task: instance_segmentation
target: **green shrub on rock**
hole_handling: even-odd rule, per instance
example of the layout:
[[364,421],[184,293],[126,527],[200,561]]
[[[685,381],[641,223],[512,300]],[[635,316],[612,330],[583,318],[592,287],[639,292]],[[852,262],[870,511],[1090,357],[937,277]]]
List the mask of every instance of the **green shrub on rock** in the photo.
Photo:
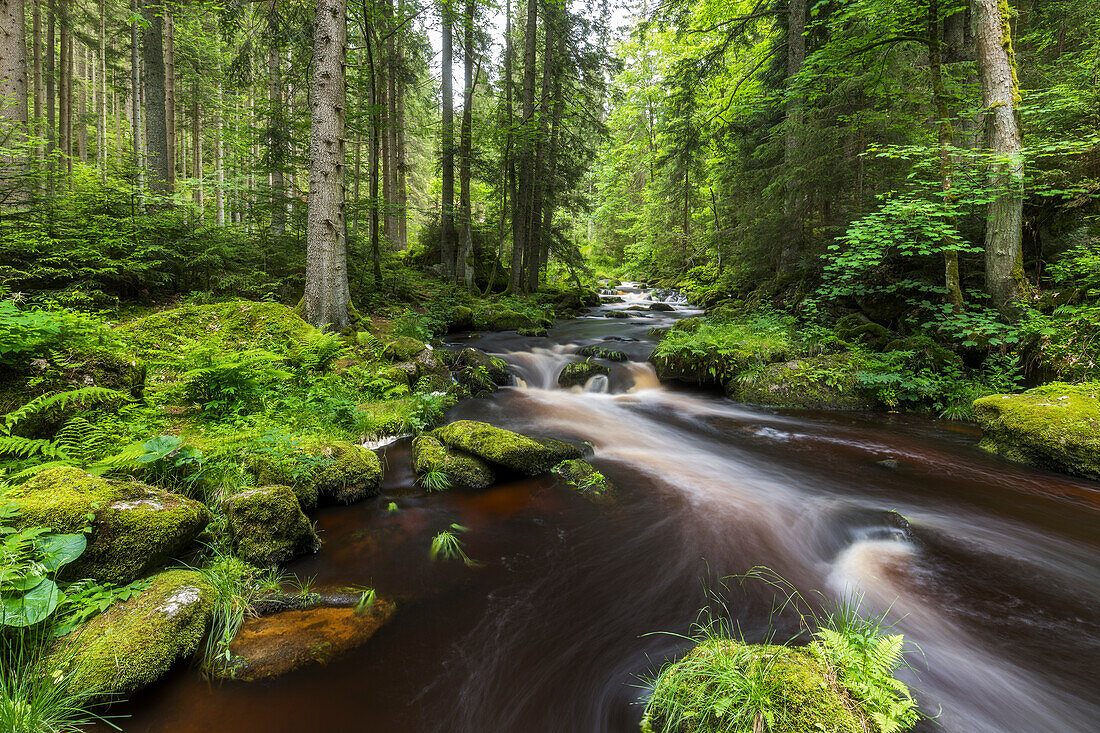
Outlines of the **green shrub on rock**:
[[614,486],[605,476],[589,463],[582,459],[572,459],[561,462],[553,468],[553,473],[559,476],[579,494],[597,504],[614,504],[616,499]]
[[588,361],[584,362],[573,362],[566,365],[560,373],[557,379],[558,385],[564,388],[569,388],[575,386],[583,386],[592,378],[599,375],[610,376],[610,368],[604,364]]
[[249,454],[246,460],[247,468],[261,485],[287,485],[293,489],[303,509],[309,510],[323,502],[352,503],[377,494],[381,485],[382,467],[379,458],[373,451],[356,444],[340,441],[332,441],[313,436],[294,438],[273,434],[261,449]]
[[235,553],[248,562],[260,567],[274,567],[298,556],[316,551],[320,544],[312,524],[302,511],[294,491],[286,486],[266,486],[244,491],[227,498],[223,503],[227,524],[227,531]]
[[8,498],[20,506],[19,526],[49,526],[56,532],[77,533],[90,526],[87,549],[78,560],[66,568],[63,576],[71,578],[90,578],[123,586],[182,552],[210,521],[210,512],[202,503],[136,482],[110,480],[90,475],[77,468],[60,467],[42,471],[25,483],[9,490]]

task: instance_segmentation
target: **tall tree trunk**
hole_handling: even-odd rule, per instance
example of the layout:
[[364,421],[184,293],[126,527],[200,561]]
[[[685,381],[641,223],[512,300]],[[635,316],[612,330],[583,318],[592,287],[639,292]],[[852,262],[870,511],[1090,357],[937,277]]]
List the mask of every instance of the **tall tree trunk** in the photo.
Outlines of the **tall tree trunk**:
[[993,155],[989,176],[989,183],[996,197],[989,203],[985,237],[986,288],[996,309],[1007,317],[1015,316],[1026,291],[1022,257],[1022,227],[1023,181],[1022,139],[1018,110],[1020,96],[1017,82],[1007,2],[1003,0],[973,0],[979,73],[985,111],[988,143]]
[[382,133],[379,98],[380,72],[374,56],[378,37],[373,16],[364,16],[364,46],[367,54],[370,85],[370,139],[369,162],[370,192],[370,244],[375,285],[380,287],[382,278],[381,267],[380,222],[381,209],[379,188],[380,180],[380,149]]
[[800,183],[791,172],[800,159],[800,146],[802,131],[802,101],[800,92],[793,88],[796,84],[795,78],[805,61],[806,50],[805,37],[807,16],[806,9],[806,0],[788,0],[788,13],[787,74],[788,90],[785,129],[785,166],[788,178],[785,187],[785,199],[784,208],[786,232],[782,240],[778,268],[780,274],[792,272],[802,246],[802,232],[804,209]]
[[24,0],[0,0],[0,117],[4,122],[5,128],[18,128],[25,133],[28,123],[28,109],[27,68],[25,28],[25,9]]
[[[33,0],[32,16],[33,92],[34,103],[33,108],[33,126],[34,134],[41,139],[46,135],[43,116],[44,93],[42,55],[41,0]],[[35,145],[35,159],[37,164],[38,188],[39,194],[45,191],[42,167],[44,160],[44,149],[41,143]]]
[[537,0],[527,0],[527,13],[524,37],[524,72],[522,117],[520,125],[521,133],[519,148],[520,159],[518,189],[513,203],[513,248],[509,289],[516,293],[522,292],[524,283],[523,265],[530,242],[530,223],[534,183],[534,142],[529,126],[534,115],[534,101],[536,74],[536,52],[538,5]]
[[[405,85],[403,75],[398,78],[397,89],[395,125],[396,129],[396,174],[397,174],[395,203],[398,217],[398,228],[395,249],[402,251],[407,248],[408,205],[407,196],[407,161],[405,119]],[[404,67],[404,46],[400,43],[397,47],[402,70]]]
[[215,224],[219,227],[224,226],[226,222],[225,176],[224,131],[225,131],[224,120],[225,112],[224,108],[221,61],[221,45],[219,37],[215,41],[215,51],[218,62],[217,77],[215,121],[215,173],[216,177],[215,192]]
[[468,291],[473,289],[475,271],[470,261],[473,252],[472,233],[471,170],[472,140],[472,118],[476,80],[474,65],[474,14],[476,9],[475,0],[466,0],[465,14],[463,20],[464,79],[464,93],[460,140],[460,212],[461,228],[459,254],[457,258],[456,280],[464,282]]
[[99,47],[98,57],[99,69],[99,84],[97,90],[97,135],[99,147],[97,151],[97,163],[99,164],[101,181],[105,183],[109,157],[109,146],[107,142],[107,84],[106,47],[106,0],[100,0],[100,21],[98,33]]
[[526,276],[526,292],[537,292],[540,280],[540,252],[543,246],[543,204],[550,175],[546,162],[546,145],[549,137],[550,115],[550,101],[555,62],[554,55],[556,33],[560,30],[554,14],[556,5],[552,2],[544,2],[544,37],[543,74],[539,112],[539,122],[535,147],[534,177],[531,184],[531,201],[528,210],[526,245],[524,257],[524,268]]
[[501,158],[501,204],[498,243],[497,251],[487,285],[483,294],[487,295],[492,291],[502,259],[506,228],[508,202],[512,199],[514,207],[514,197],[511,190],[514,180],[514,168],[512,150],[513,105],[512,100],[512,62],[513,56],[511,14],[511,0],[506,0],[506,15],[504,65],[504,90],[505,98],[504,121],[504,147]]
[[196,180],[194,190],[194,204],[197,210],[200,221],[203,219],[204,193],[202,180],[203,176],[203,159],[201,113],[198,84],[196,80],[191,91],[193,95],[192,102],[191,118],[192,130],[192,170],[193,176]]
[[56,167],[55,156],[57,145],[57,124],[56,103],[57,95],[56,32],[56,0],[50,0],[48,11],[45,69],[46,99],[46,173],[47,195],[52,196],[55,190]]
[[444,277],[449,280],[455,278],[456,247],[453,211],[454,197],[454,141],[453,118],[453,73],[452,64],[453,58],[452,39],[453,17],[451,3],[455,0],[441,0],[442,33],[442,50],[441,55],[442,77],[442,149],[441,254],[441,260]]
[[270,173],[271,235],[280,236],[286,231],[286,201],[284,171],[286,164],[286,142],[288,134],[284,107],[284,86],[282,68],[281,44],[277,42],[280,37],[276,0],[272,0],[269,6],[269,12],[268,87],[268,100],[270,107],[269,149]]
[[386,221],[387,225],[386,237],[392,249],[404,249],[399,245],[400,235],[400,210],[397,205],[400,166],[397,123],[398,91],[397,76],[399,72],[396,37],[398,30],[394,21],[394,10],[392,0],[386,0],[384,7],[387,13],[386,70],[387,96],[386,122],[387,146],[387,180],[385,202]]
[[142,57],[144,73],[144,89],[146,121],[147,169],[149,186],[152,190],[164,193],[169,193],[173,174],[172,160],[169,156],[168,145],[166,103],[166,77],[163,32],[163,6],[151,2],[143,7],[142,11],[145,27],[142,48]]
[[305,319],[317,328],[341,331],[349,325],[349,308],[350,296],[348,284],[344,192],[344,175],[346,26],[346,0],[317,0],[314,33],[313,77],[311,98],[310,171],[307,228],[306,282],[303,302]]
[[165,129],[169,167],[168,190],[174,190],[177,168],[186,178],[186,157],[180,154],[180,138],[177,121],[177,72],[175,60],[174,29],[174,18],[165,4],[163,8],[164,38],[164,84],[165,106]]
[[140,40],[139,31],[140,27],[139,14],[141,9],[140,0],[131,0],[131,72],[132,146],[133,163],[136,177],[135,183],[139,191],[144,187],[143,146],[143,128],[141,118],[141,91]]
[[[558,189],[558,164],[561,124],[564,106],[562,74],[563,70],[560,66],[555,66],[554,89],[552,104],[550,133],[546,167],[547,174],[546,185],[543,201],[542,241],[539,250],[538,269],[544,272],[548,263],[552,238],[552,227]],[[558,53],[555,64],[560,64],[564,56],[565,34],[563,28],[558,37]]]
[[88,144],[87,129],[88,107],[87,102],[89,82],[89,56],[87,47],[82,44],[77,45],[74,37],[74,47],[79,49],[80,62],[79,66],[80,72],[80,80],[77,97],[78,101],[76,120],[77,126],[77,147],[80,160],[83,164],[88,164]]
[[[934,99],[936,109],[940,160],[941,187],[943,191],[945,206],[950,207],[954,201],[953,186],[953,167],[952,162],[953,130],[942,75],[942,63],[941,40],[938,0],[929,0],[928,17],[929,57]],[[961,291],[958,252],[955,242],[945,241],[943,253],[945,266],[945,283],[948,301],[957,309],[961,309],[963,305],[963,296]]]
[[68,186],[72,150],[71,139],[71,45],[69,0],[59,0],[60,4],[59,20],[58,87],[58,145],[60,154],[59,165],[60,171]]

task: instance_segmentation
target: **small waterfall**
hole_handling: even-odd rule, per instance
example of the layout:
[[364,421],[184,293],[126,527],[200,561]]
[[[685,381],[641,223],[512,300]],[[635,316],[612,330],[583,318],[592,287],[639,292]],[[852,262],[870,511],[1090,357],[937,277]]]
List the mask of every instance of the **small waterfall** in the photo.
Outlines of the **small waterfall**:
[[608,393],[610,383],[608,377],[604,375],[595,375],[588,380],[584,388],[584,392],[595,393]]

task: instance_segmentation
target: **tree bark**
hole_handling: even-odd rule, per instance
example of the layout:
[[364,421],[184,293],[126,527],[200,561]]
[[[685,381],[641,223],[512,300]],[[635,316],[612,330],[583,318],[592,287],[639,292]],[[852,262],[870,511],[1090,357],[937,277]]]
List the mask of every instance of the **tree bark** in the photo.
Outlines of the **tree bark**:
[[[396,129],[396,165],[397,183],[395,204],[397,209],[398,220],[397,239],[395,243],[395,249],[402,251],[407,248],[407,227],[408,223],[407,196],[407,161],[405,119],[405,84],[403,75],[397,79],[397,89],[395,125]],[[402,44],[398,44],[397,48],[402,67],[404,66],[404,48]]]
[[520,159],[518,187],[513,206],[513,247],[509,290],[515,293],[521,293],[525,283],[523,265],[530,242],[529,222],[531,217],[532,191],[534,184],[534,142],[530,127],[534,114],[534,102],[536,71],[537,13],[538,0],[528,0],[527,13],[524,37],[524,67],[523,102],[519,151]]
[[203,216],[204,194],[202,181],[203,175],[203,159],[201,113],[198,85],[196,80],[192,90],[193,97],[191,115],[192,131],[192,168],[193,176],[196,180],[193,194],[194,198],[194,204],[197,210],[200,222]]
[[[44,88],[43,84],[41,0],[33,0],[32,16],[33,92],[33,124],[34,134],[40,138],[44,137],[46,133],[43,120]],[[38,175],[41,176],[44,159],[44,150],[42,144],[38,143],[35,147],[35,158],[38,165]],[[44,189],[43,179],[39,178],[38,188],[41,193]]]
[[25,9],[24,0],[0,0],[0,116],[5,122],[5,127],[17,127],[25,131],[28,123],[28,114],[27,65],[25,35]]
[[58,145],[60,153],[59,167],[61,174],[65,177],[67,188],[68,176],[71,171],[71,154],[72,150],[71,139],[71,46],[69,0],[60,0],[58,50]]
[[[940,163],[941,186],[944,196],[944,205],[950,207],[954,200],[953,187],[953,166],[952,162],[953,130],[942,75],[942,63],[941,40],[938,0],[929,0],[928,17],[929,57],[935,107],[936,107]],[[957,309],[961,309],[963,305],[963,296],[961,291],[958,253],[956,242],[946,241],[942,243],[945,269],[945,284],[948,302]],[[949,220],[953,223],[953,216]]]
[[1026,282],[1023,271],[1022,248],[1023,167],[1021,130],[1017,108],[1020,101],[1007,5],[1004,0],[973,0],[978,63],[985,113],[987,138],[993,157],[989,173],[989,183],[995,198],[989,203],[985,236],[985,283],[994,307],[1007,318],[1015,317],[1026,292]]
[[99,49],[98,53],[99,73],[99,84],[96,91],[97,137],[97,162],[99,166],[101,182],[105,182],[109,159],[107,139],[107,91],[106,80],[107,76],[106,57],[106,0],[100,0],[100,22],[98,31]]
[[284,170],[286,163],[286,143],[288,132],[283,106],[285,97],[280,44],[276,42],[279,38],[279,32],[276,0],[272,0],[269,6],[269,29],[268,70],[269,78],[268,99],[270,107],[269,154],[271,168],[269,182],[271,190],[270,202],[271,206],[271,235],[278,236],[284,234],[286,226],[286,200]]
[[142,57],[144,73],[144,92],[145,100],[148,184],[152,190],[164,193],[170,192],[173,170],[172,160],[169,156],[168,145],[166,103],[166,77],[163,33],[164,13],[162,6],[154,2],[143,6],[142,13],[146,25],[142,45]]
[[186,158],[182,155],[177,120],[177,99],[176,84],[177,78],[175,58],[174,33],[174,19],[171,13],[167,11],[167,6],[164,6],[164,68],[165,126],[169,167],[168,190],[174,190],[177,168],[186,178]]
[[342,332],[349,324],[349,293],[345,231],[344,172],[346,34],[346,0],[317,0],[314,33],[314,66],[311,93],[310,171],[307,228],[306,282],[303,302],[305,319],[317,328]]
[[453,215],[454,193],[454,157],[452,39],[453,17],[451,5],[452,0],[441,0],[442,40],[441,62],[442,72],[442,157],[441,161],[442,189],[441,212],[441,260],[444,278],[450,280],[455,277],[456,251],[456,240]]
[[87,119],[88,115],[87,94],[89,83],[89,57],[88,50],[83,44],[77,45],[74,37],[74,48],[78,48],[80,52],[80,80],[77,97],[78,101],[78,114],[76,115],[77,131],[76,139],[79,158],[83,164],[88,164],[88,152]]
[[56,165],[54,159],[57,146],[57,121],[56,108],[57,86],[56,49],[56,15],[55,6],[56,0],[51,0],[48,9],[48,16],[46,42],[45,77],[46,93],[46,173],[47,195],[53,195],[55,188]]
[[470,262],[473,249],[472,236],[471,167],[472,143],[472,118],[476,80],[474,66],[474,26],[473,17],[476,9],[475,0],[466,0],[465,12],[463,20],[464,82],[464,92],[460,139],[460,219],[461,227],[459,252],[456,264],[456,279],[465,283],[467,289],[472,291],[474,283],[474,269]]
[[143,148],[142,144],[143,136],[143,130],[141,120],[141,112],[140,91],[142,87],[141,80],[139,29],[140,25],[138,18],[141,7],[140,0],[131,0],[132,23],[131,28],[131,95],[132,151],[136,180],[136,186],[139,191],[143,188],[144,182]]
[[540,252],[544,245],[542,228],[543,218],[543,203],[550,177],[546,159],[546,145],[549,137],[551,88],[554,71],[555,34],[560,30],[553,14],[555,6],[554,2],[544,2],[544,35],[543,74],[539,112],[539,123],[536,135],[534,162],[534,176],[531,183],[530,196],[531,200],[528,211],[526,243],[524,261],[526,280],[525,291],[536,292],[540,282]]
[[386,166],[387,180],[385,199],[386,237],[391,249],[404,249],[403,245],[399,247],[401,209],[397,208],[396,201],[398,197],[400,163],[397,126],[397,103],[398,85],[396,80],[399,70],[396,36],[397,32],[394,21],[393,5],[391,0],[386,0],[384,7],[387,14],[386,69],[387,97],[386,122],[387,146]]
[[795,79],[805,60],[806,50],[805,37],[807,16],[806,0],[788,0],[787,82],[788,86],[784,135],[785,153],[784,161],[788,177],[785,187],[784,211],[787,229],[781,247],[778,270],[780,274],[788,273],[793,270],[802,246],[802,231],[804,208],[801,198],[800,183],[791,172],[800,157],[800,139],[802,123],[802,102],[800,93],[794,89]]

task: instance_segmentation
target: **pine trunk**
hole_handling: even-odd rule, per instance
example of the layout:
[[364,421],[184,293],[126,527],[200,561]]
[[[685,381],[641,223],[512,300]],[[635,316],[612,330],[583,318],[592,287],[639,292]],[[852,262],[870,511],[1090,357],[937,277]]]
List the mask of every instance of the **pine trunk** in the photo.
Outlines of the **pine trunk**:
[[179,150],[179,132],[177,128],[177,104],[176,83],[177,79],[175,59],[174,32],[174,18],[165,9],[164,18],[164,68],[165,90],[165,118],[167,147],[170,175],[168,182],[169,190],[174,190],[175,184],[176,170],[184,172],[186,166]]
[[349,292],[345,235],[344,176],[346,23],[346,0],[317,0],[314,34],[313,74],[311,99],[310,170],[307,229],[306,283],[303,301],[305,319],[317,328],[341,331],[349,325]]
[[163,8],[159,5],[151,3],[144,6],[142,11],[145,27],[142,45],[142,56],[144,75],[144,106],[146,122],[147,162],[148,186],[156,192],[169,193],[173,174],[172,160],[169,156],[168,145],[166,102],[166,79],[163,28]]
[[802,102],[800,93],[796,88],[796,77],[805,61],[806,47],[805,43],[806,23],[806,0],[788,0],[787,85],[788,83],[784,137],[784,162],[788,178],[785,185],[784,211],[787,230],[782,241],[778,267],[780,273],[788,273],[793,270],[802,247],[802,232],[804,208],[800,191],[802,187],[793,172],[800,158],[800,139],[802,123]]
[[509,289],[516,294],[522,292],[525,283],[523,265],[529,245],[530,223],[534,183],[534,142],[528,128],[534,115],[534,99],[536,74],[537,0],[527,0],[527,13],[524,37],[524,72],[521,134],[518,147],[520,161],[517,192],[514,199],[513,216],[513,247]]
[[442,50],[441,55],[442,77],[442,158],[441,162],[442,188],[441,215],[441,260],[444,277],[449,280],[454,279],[456,272],[456,241],[453,212],[454,196],[454,141],[453,118],[453,76],[452,23],[451,0],[442,0]]

